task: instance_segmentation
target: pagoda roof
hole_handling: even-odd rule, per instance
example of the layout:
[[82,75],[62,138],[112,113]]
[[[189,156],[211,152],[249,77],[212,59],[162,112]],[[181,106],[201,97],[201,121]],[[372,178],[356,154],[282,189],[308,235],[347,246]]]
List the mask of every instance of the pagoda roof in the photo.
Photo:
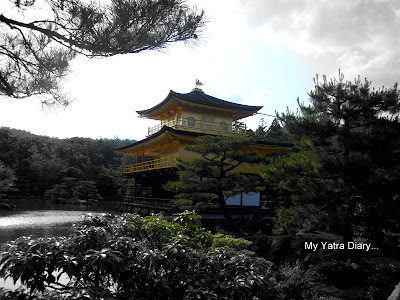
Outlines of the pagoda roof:
[[[166,136],[169,136],[170,138],[175,137],[187,138],[194,141],[200,136],[206,135],[205,133],[201,133],[181,130],[178,130],[168,126],[164,126],[161,130],[154,134],[140,141],[135,142],[127,145],[116,148],[114,150],[123,152],[128,149],[139,149],[143,147],[147,148],[147,145],[153,144],[155,142],[157,143]],[[274,143],[268,142],[261,140],[256,140],[253,145],[254,148],[260,152],[265,154],[278,152],[292,148],[295,144],[287,143]]]
[[140,141],[134,142],[134,143],[115,148],[112,148],[116,151],[121,151],[130,148],[138,146],[146,143],[157,138],[165,133],[180,134],[184,135],[189,136],[197,137],[201,135],[205,135],[202,133],[194,132],[190,131],[178,130],[171,127],[165,126],[164,125],[162,129],[156,133],[151,135],[144,139]]
[[239,111],[244,112],[243,117],[248,116],[260,110],[264,106],[252,106],[235,103],[227,101],[205,94],[202,90],[198,89],[194,89],[189,93],[184,94],[175,92],[171,90],[166,98],[161,102],[153,107],[149,109],[136,111],[139,115],[143,116],[147,116],[155,112],[159,109],[168,104],[172,99],[184,101],[188,103],[209,107]]

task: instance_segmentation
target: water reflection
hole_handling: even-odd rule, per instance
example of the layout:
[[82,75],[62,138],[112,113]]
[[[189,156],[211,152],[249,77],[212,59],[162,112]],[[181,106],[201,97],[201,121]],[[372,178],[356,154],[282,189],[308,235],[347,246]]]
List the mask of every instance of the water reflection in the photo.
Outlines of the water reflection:
[[42,211],[26,211],[21,213],[3,217],[4,218],[0,218],[0,227],[6,227],[10,226],[15,227],[38,226],[45,225],[56,225],[60,223],[67,223],[76,222],[80,220],[85,213],[81,211],[59,211],[61,210],[53,211],[54,210],[47,211]]
[[27,236],[31,235],[35,237],[46,237],[67,235],[73,223],[83,220],[85,214],[92,213],[111,212],[115,205],[114,203],[104,203],[98,206],[50,204],[39,202],[34,202],[30,200],[21,200],[17,204],[17,209],[13,211],[0,211],[0,244],[23,235]]
[[24,212],[8,216],[0,217],[0,243],[3,243],[9,240],[12,240],[23,235],[27,236],[31,235],[35,237],[49,237],[54,236],[67,235],[70,228],[71,228],[72,224],[83,220],[85,212],[79,211],[31,211],[29,212]]

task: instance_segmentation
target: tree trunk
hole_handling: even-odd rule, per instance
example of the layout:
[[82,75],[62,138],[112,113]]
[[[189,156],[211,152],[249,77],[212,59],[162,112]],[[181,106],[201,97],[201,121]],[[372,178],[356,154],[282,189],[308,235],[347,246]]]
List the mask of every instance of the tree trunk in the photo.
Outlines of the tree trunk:
[[[354,233],[353,230],[353,224],[355,209],[355,205],[354,192],[350,197],[347,202],[347,206],[343,226],[343,241],[345,245],[345,249],[349,248],[348,247],[348,242],[352,242]],[[345,141],[350,139],[349,119],[344,118],[344,127],[343,134]],[[348,144],[344,144],[344,162],[347,163],[350,159],[350,150]],[[346,178],[347,182],[347,186],[349,183],[348,168],[342,165],[343,171],[343,178]]]
[[217,193],[218,198],[221,209],[221,211],[224,216],[226,222],[229,228],[236,237],[238,237],[243,236],[243,235],[237,227],[233,224],[233,220],[229,212],[227,207],[226,202],[222,189],[218,188]]
[[354,194],[349,198],[348,202],[348,206],[347,206],[345,219],[343,225],[343,242],[345,243],[345,247],[347,248],[348,242],[352,242],[354,233],[353,230],[353,223],[355,211],[356,202],[355,199]]

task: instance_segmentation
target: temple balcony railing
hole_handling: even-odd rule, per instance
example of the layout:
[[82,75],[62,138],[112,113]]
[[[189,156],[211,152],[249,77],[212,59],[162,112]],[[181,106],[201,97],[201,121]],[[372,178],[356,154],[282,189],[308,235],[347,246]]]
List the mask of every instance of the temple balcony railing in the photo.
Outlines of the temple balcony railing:
[[156,159],[137,163],[124,166],[124,174],[131,173],[141,172],[143,171],[161,169],[165,168],[174,167],[176,166],[176,157],[166,157],[164,158]]
[[125,195],[123,204],[127,204],[140,207],[140,206],[148,208],[172,208],[176,207],[171,201],[170,199],[154,198],[140,197],[126,196]]
[[187,118],[178,117],[173,119],[163,120],[161,124],[148,128],[148,136],[152,135],[156,133],[161,130],[163,126],[167,126],[179,130],[184,130],[198,132],[213,134],[222,135],[239,134],[246,135],[247,129],[245,124],[241,123],[235,123],[229,124],[225,122],[217,122],[201,120],[195,119],[191,117]]
[[[123,171],[124,174],[135,173],[139,172],[152,170],[163,169],[172,167],[176,167],[177,157],[163,157],[165,158],[155,159],[151,160],[128,165],[125,165]],[[249,174],[259,174],[259,166],[245,163],[244,163],[235,168],[236,173],[237,172]]]

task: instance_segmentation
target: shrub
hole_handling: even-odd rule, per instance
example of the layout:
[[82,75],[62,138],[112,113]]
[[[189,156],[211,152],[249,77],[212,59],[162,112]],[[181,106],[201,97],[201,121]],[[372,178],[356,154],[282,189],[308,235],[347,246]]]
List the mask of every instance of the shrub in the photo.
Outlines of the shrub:
[[278,269],[277,274],[277,279],[279,283],[279,287],[278,288],[281,294],[284,299],[302,299],[301,294],[304,291],[306,282],[305,276],[305,272],[303,269],[301,264],[297,261],[295,264],[291,264],[287,263],[283,265]]
[[218,233],[212,236],[212,248],[219,248],[230,249],[241,250],[249,248],[249,246],[253,244],[251,241],[246,240],[242,238],[233,238],[232,236],[220,233]]
[[194,212],[185,211],[176,215],[176,217],[170,222],[164,219],[162,215],[152,215],[144,217],[134,214],[126,214],[123,216],[126,221],[131,235],[137,239],[148,242],[154,247],[161,247],[167,244],[173,244],[192,249],[207,248],[211,246],[212,242],[212,235],[201,226],[200,216]]
[[[0,260],[0,277],[21,281],[38,300],[47,295],[47,299],[54,299],[45,288],[50,287],[56,290],[58,299],[82,299],[86,298],[101,299],[237,299],[266,299],[275,294],[275,283],[270,271],[272,263],[260,258],[250,256],[239,251],[249,243],[243,240],[224,235],[213,236],[202,228],[199,216],[191,212],[186,212],[176,216],[172,223],[157,215],[142,218],[136,215],[115,216],[107,215],[90,215],[81,223],[74,226],[69,237],[37,238],[21,237],[5,245]],[[68,276],[68,283],[60,282],[60,277],[64,274]],[[237,249],[234,255],[224,248]],[[29,299],[21,294],[19,299]]]

